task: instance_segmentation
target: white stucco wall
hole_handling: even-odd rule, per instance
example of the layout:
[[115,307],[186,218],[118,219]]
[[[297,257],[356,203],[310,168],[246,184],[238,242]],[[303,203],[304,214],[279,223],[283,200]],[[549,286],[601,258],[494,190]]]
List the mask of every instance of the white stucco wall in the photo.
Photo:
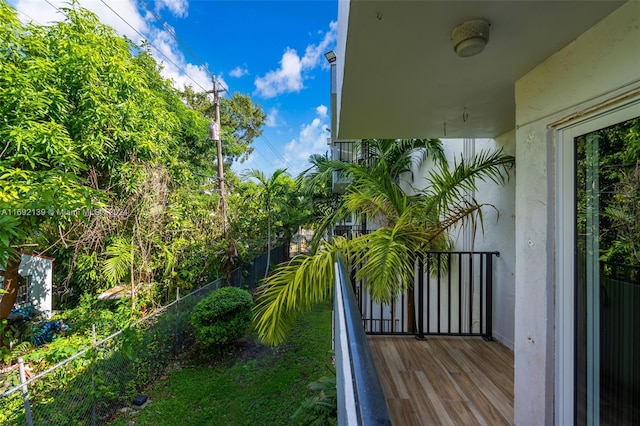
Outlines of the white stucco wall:
[[349,18],[350,1],[342,1],[338,1],[338,21],[336,49],[336,60],[335,83],[337,95],[335,111],[332,111],[332,125],[336,129],[332,128],[332,135],[338,135],[340,121],[339,121],[341,105],[339,101],[341,98],[341,93],[344,76],[345,58],[347,35],[347,30]]
[[[496,258],[494,264],[493,337],[512,350],[514,346],[515,257],[515,168],[511,173],[511,179],[501,187],[490,181],[478,183],[478,190],[474,196],[479,203],[485,203],[493,205],[495,209],[488,206],[484,209],[484,234],[479,226],[474,237],[465,230],[454,230],[455,251],[500,251],[500,257]],[[471,141],[472,148],[467,154],[479,153],[484,150],[493,151],[502,148],[505,154],[515,155],[515,132],[513,131],[494,139],[476,139]],[[453,166],[454,160],[459,161],[464,149],[464,139],[443,139],[445,154],[450,165]],[[425,187],[424,178],[433,167],[432,162],[427,161],[414,174],[414,187],[421,189]],[[407,192],[411,192],[407,182],[403,182],[403,187]]]
[[22,254],[18,272],[21,276],[25,277],[30,276],[30,286],[28,290],[30,300],[34,308],[41,312],[48,320],[52,315],[52,286],[53,260],[49,258]]
[[557,225],[555,215],[555,150],[554,131],[548,127],[559,120],[637,88],[640,81],[640,2],[634,0],[624,5],[516,82],[516,155],[517,159],[515,251],[516,261],[515,342],[515,424],[520,425],[535,425],[554,423],[555,345],[555,292],[560,286],[574,283],[555,283],[555,234]]
[[[493,304],[493,332],[494,338],[513,350],[514,346],[515,275],[515,195],[517,166],[511,170],[509,181],[502,186],[498,186],[491,181],[478,183],[477,200],[481,203],[491,204],[496,208],[485,208],[484,233],[479,229],[476,234],[474,250],[481,251],[500,251],[500,256],[495,261],[495,278]],[[504,154],[515,155],[515,130],[492,140],[476,140],[476,151],[503,149]]]

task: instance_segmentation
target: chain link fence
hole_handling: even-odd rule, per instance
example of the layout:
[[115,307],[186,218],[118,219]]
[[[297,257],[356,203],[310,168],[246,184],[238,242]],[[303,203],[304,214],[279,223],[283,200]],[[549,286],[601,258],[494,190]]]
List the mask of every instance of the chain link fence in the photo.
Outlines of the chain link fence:
[[105,338],[48,369],[27,380],[23,364],[19,363],[20,370],[11,373],[6,379],[14,382],[14,386],[0,396],[0,425],[94,425],[107,423],[117,409],[128,405],[150,381],[159,376],[167,365],[171,363],[180,352],[194,343],[189,321],[192,310],[201,299],[221,286],[221,278],[179,299],[126,328]]
[[[184,350],[195,342],[190,323],[191,312],[197,303],[210,293],[224,285],[226,280],[221,278],[181,298],[177,296],[175,301],[126,328],[98,341],[94,340],[92,346],[78,352],[48,369],[31,377],[21,360],[14,370],[5,373],[4,384],[10,383],[10,388],[0,395],[0,425],[98,425],[108,423],[118,409],[130,405],[131,401],[154,379],[160,376],[166,367]],[[263,277],[266,264],[266,253],[232,272],[230,279],[231,285],[252,291]],[[272,248],[270,264],[283,263],[287,255],[285,246]]]
[[[257,257],[247,264],[233,270],[230,275],[230,281],[231,285],[251,291],[253,291],[259,283],[264,277],[267,264],[267,255],[265,253]],[[271,253],[269,261],[270,268],[283,262],[288,259],[287,245],[281,245],[271,249]]]

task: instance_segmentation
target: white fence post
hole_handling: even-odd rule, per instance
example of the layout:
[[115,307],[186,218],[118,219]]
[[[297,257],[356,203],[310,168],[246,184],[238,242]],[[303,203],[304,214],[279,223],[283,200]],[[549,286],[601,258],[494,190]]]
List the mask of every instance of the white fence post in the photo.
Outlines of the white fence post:
[[95,324],[92,324],[92,346],[93,352],[91,358],[91,373],[92,403],[92,425],[94,426],[97,424],[96,405],[96,400],[97,398],[95,390],[95,372],[96,352],[97,340]]
[[22,392],[24,404],[25,414],[25,418],[28,426],[33,426],[32,414],[31,412],[30,401],[29,401],[27,385],[25,384],[26,380],[25,368],[24,366],[23,357],[18,357],[19,368],[20,382],[22,386]]

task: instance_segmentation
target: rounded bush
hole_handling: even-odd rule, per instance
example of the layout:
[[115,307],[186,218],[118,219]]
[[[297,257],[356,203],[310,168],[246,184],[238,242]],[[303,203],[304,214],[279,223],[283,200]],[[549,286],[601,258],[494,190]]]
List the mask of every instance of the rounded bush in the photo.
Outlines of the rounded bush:
[[223,287],[213,292],[198,303],[191,314],[191,323],[195,330],[195,336],[199,343],[206,347],[228,345],[244,335],[251,323],[253,302],[251,295],[247,291],[234,287]]

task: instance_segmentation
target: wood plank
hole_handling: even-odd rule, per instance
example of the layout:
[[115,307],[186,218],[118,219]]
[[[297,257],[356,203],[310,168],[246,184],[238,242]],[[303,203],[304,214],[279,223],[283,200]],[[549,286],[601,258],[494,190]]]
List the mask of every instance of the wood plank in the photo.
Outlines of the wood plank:
[[[510,423],[509,419],[504,417],[502,413],[496,408],[492,401],[488,399],[477,385],[468,375],[463,373],[456,377],[456,381],[460,387],[464,389],[465,395],[467,395],[469,399],[469,407],[477,421],[482,424],[497,425],[506,425]],[[513,410],[512,405],[510,410]]]
[[427,424],[456,425],[513,425],[513,354],[497,342],[486,342],[478,338],[429,336],[426,340],[420,341],[408,336],[368,336],[378,373],[394,425],[406,426]]
[[419,426],[422,424],[415,411],[412,403],[410,399],[397,399],[393,399],[387,400],[388,407],[391,415],[392,424],[396,425]]

